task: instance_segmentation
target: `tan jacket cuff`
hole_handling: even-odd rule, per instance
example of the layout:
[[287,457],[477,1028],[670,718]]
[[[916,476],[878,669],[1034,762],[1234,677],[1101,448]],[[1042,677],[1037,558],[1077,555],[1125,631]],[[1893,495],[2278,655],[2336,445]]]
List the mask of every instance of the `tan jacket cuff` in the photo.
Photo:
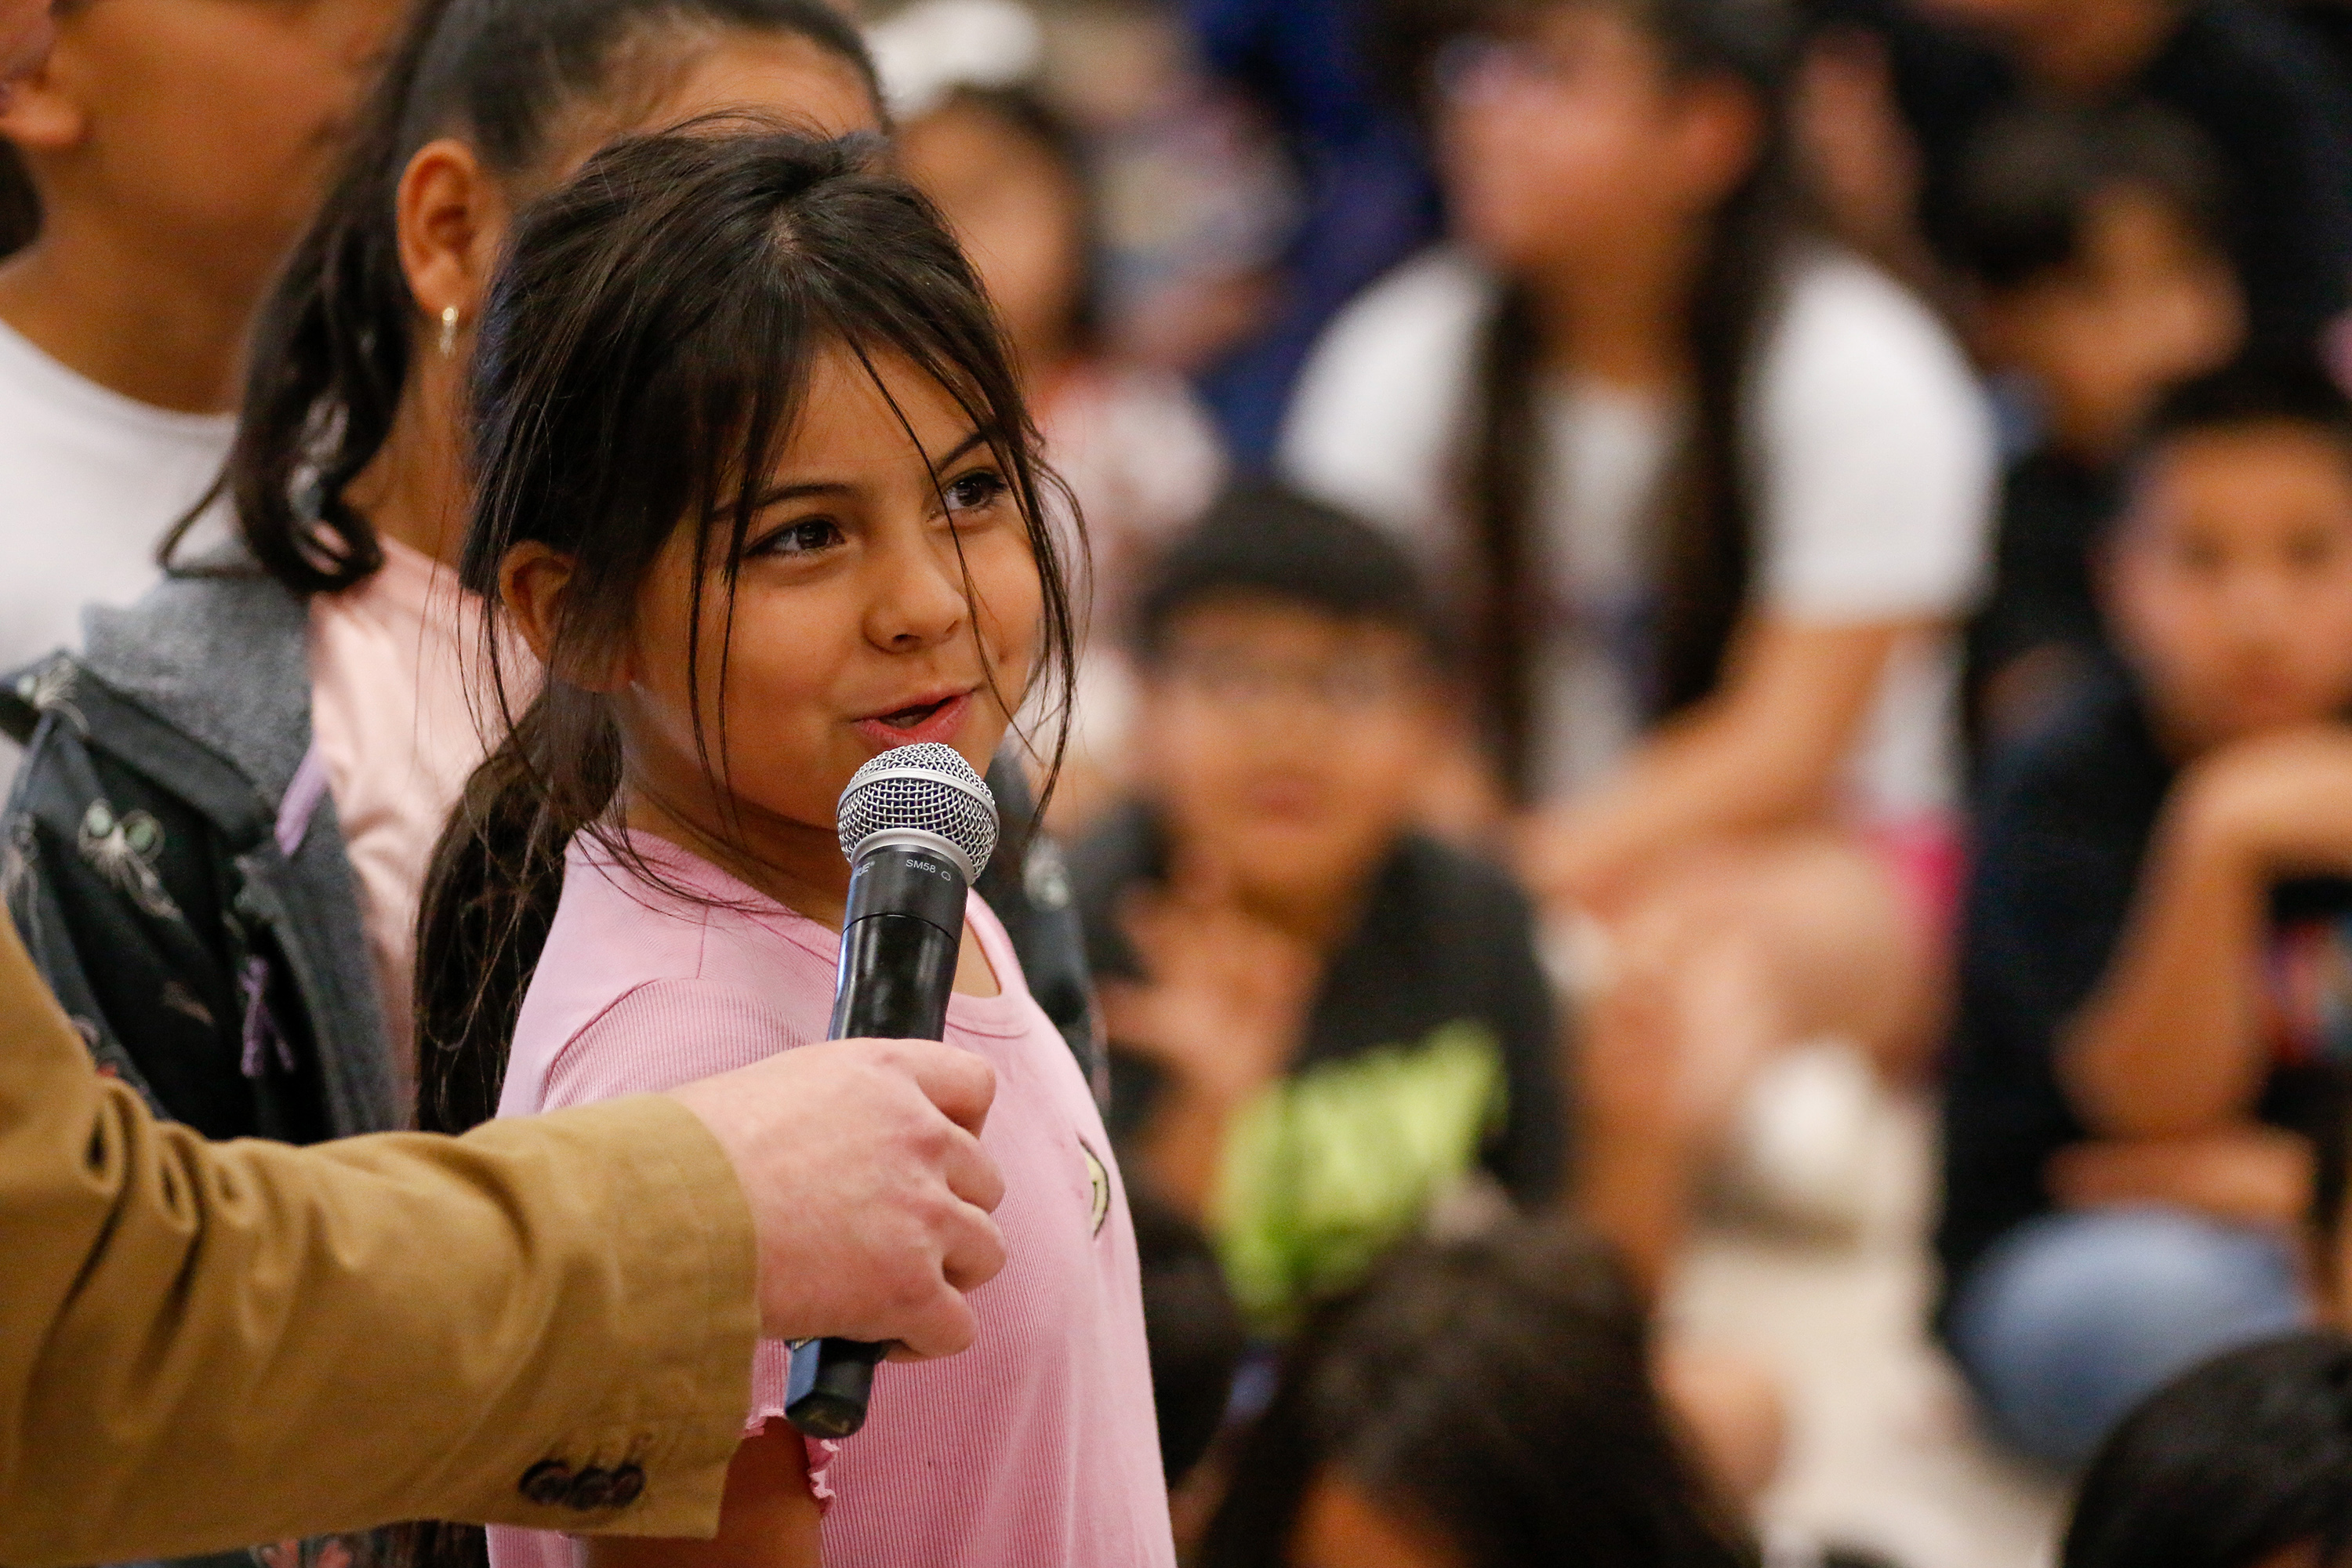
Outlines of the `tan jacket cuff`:
[[[716,1532],[727,1468],[740,1442],[750,1399],[750,1370],[758,1333],[756,1242],[751,1215],[731,1163],[698,1118],[667,1097],[648,1094],[503,1125],[583,1141],[606,1175],[600,1201],[611,1246],[614,1315],[598,1358],[626,1371],[608,1411],[551,1440],[544,1458],[515,1480],[499,1521],[572,1532],[706,1538]],[[614,1479],[626,1505],[586,1509],[601,1479]],[[495,1123],[471,1136],[496,1140],[502,1125]]]

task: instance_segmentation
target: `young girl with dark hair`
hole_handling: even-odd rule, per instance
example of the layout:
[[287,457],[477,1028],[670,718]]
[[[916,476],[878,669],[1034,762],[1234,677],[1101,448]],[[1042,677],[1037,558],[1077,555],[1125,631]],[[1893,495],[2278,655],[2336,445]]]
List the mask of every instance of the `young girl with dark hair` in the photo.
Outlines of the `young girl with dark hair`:
[[1,703],[21,734],[45,717],[5,826],[8,905],[37,961],[104,1060],[169,1114],[215,1137],[258,1134],[300,1141],[402,1126],[413,1102],[411,975],[416,904],[434,839],[482,751],[460,649],[476,607],[452,572],[467,505],[457,428],[472,323],[511,213],[617,134],[737,105],[784,115],[830,135],[881,124],[872,69],[856,32],[821,0],[425,0],[366,111],[339,181],[261,311],[237,437],[221,486],[233,500],[239,541],[230,551],[187,560],[136,609],[96,614],[87,651],[31,671]]
[[1643,1297],[1604,1246],[1556,1224],[1512,1221],[1484,1236],[1401,1251],[1355,1293],[1328,1308],[1302,1335],[1286,1363],[1276,1394],[1237,1453],[1234,1483],[1206,1536],[1203,1568],[1525,1568],[1571,1562],[1582,1568],[1737,1568],[1756,1559],[1731,1516],[1709,1492],[1654,1389]]
[[[902,743],[941,742],[984,768],[1033,690],[1066,692],[1074,639],[1059,530],[1045,520],[1034,433],[988,301],[943,224],[910,185],[870,172],[870,147],[698,128],[619,142],[526,216],[488,305],[477,373],[476,500],[460,573],[514,637],[486,643],[501,700],[538,682],[443,838],[423,920],[425,946],[467,961],[432,966],[422,1021],[459,1056],[498,1064],[512,1007],[507,945],[549,922],[504,1060],[500,1114],[524,1114],[664,1087],[825,1037],[847,881],[835,802],[859,765]],[[580,1564],[814,1564],[898,1563],[1173,1565],[1153,1415],[1133,1229],[1100,1118],[1071,1053],[1029,993],[1002,927],[973,897],[945,1036],[990,1059],[1001,1087],[983,1140],[1003,1173],[1008,1270],[976,1300],[978,1346],[952,1361],[882,1369],[866,1427],[847,1442],[807,1444],[781,1421],[791,1350],[763,1345],[715,1542],[572,1542],[556,1534],[492,1530],[492,1568]]]
[[1434,31],[1423,71],[1458,240],[1398,269],[1337,321],[1305,374],[1283,445],[1291,479],[1414,538],[1450,581],[1478,659],[1491,762],[1517,810],[1523,872],[1581,942],[1595,1212],[1654,1271],[1671,1249],[1689,1152],[1717,1131],[1769,1050],[1826,1034],[1855,1038],[1896,1059],[1925,1036],[1936,991],[1936,929],[1952,855],[1947,630],[1973,588],[1983,547],[1992,458],[1986,419],[1963,359],[1930,315],[1884,276],[1799,231],[1788,169],[1782,26],[1761,0],[1492,0]]

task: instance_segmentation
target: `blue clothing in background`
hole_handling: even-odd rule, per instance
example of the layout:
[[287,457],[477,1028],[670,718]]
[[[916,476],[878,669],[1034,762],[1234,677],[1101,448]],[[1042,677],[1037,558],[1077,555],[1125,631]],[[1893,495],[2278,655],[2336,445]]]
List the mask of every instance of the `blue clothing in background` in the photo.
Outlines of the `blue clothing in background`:
[[1253,98],[1272,115],[1298,166],[1304,198],[1299,227],[1285,257],[1272,313],[1265,326],[1202,375],[1201,387],[1238,470],[1261,471],[1270,465],[1293,382],[1323,327],[1359,290],[1438,233],[1438,194],[1418,132],[1406,114],[1383,95],[1361,45],[1366,0],[1186,0],[1186,16],[1210,68]]
[[2309,1319],[2293,1249],[2284,1234],[2169,1208],[2147,1205],[2046,1215],[2009,1233],[1969,1274],[1952,1307],[1950,1342],[1993,1423],[2009,1441],[2033,1456],[2068,1468],[2084,1463],[2114,1426],[2157,1389],[2210,1356],[2305,1326]]

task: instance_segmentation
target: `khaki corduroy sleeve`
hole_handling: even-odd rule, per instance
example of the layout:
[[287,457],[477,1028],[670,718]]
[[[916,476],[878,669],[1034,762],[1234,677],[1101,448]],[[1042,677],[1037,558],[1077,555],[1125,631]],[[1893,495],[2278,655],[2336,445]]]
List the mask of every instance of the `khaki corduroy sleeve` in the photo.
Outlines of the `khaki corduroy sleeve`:
[[173,1555],[422,1517],[674,1536],[709,1535],[743,1417],[756,1329],[754,1240],[742,1193],[717,1143],[682,1106],[651,1096],[483,1129],[461,1140],[389,1135],[302,1150],[257,1142],[215,1145],[153,1119],[123,1086],[102,1079],[0,918],[0,1562],[17,1567]]

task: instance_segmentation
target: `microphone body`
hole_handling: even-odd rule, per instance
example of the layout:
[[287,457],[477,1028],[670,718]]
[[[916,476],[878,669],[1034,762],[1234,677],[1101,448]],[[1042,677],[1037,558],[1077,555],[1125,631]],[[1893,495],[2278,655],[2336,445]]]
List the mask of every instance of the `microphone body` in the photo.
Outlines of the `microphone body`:
[[941,1039],[960,952],[969,885],[952,861],[927,845],[886,843],[863,851],[852,868],[830,1037]]
[[[945,746],[923,745],[887,752],[859,772],[842,799],[842,835],[852,866],[830,1029],[831,1038],[941,1039],[961,952],[969,889],[993,848],[996,818],[984,784],[962,760]],[[814,1345],[795,1345],[786,1404],[787,1417],[803,1435],[840,1439],[856,1432],[865,1422],[874,1371],[889,1347],[829,1338]],[[954,808],[943,821],[940,800]],[[983,835],[975,805],[986,815]]]

